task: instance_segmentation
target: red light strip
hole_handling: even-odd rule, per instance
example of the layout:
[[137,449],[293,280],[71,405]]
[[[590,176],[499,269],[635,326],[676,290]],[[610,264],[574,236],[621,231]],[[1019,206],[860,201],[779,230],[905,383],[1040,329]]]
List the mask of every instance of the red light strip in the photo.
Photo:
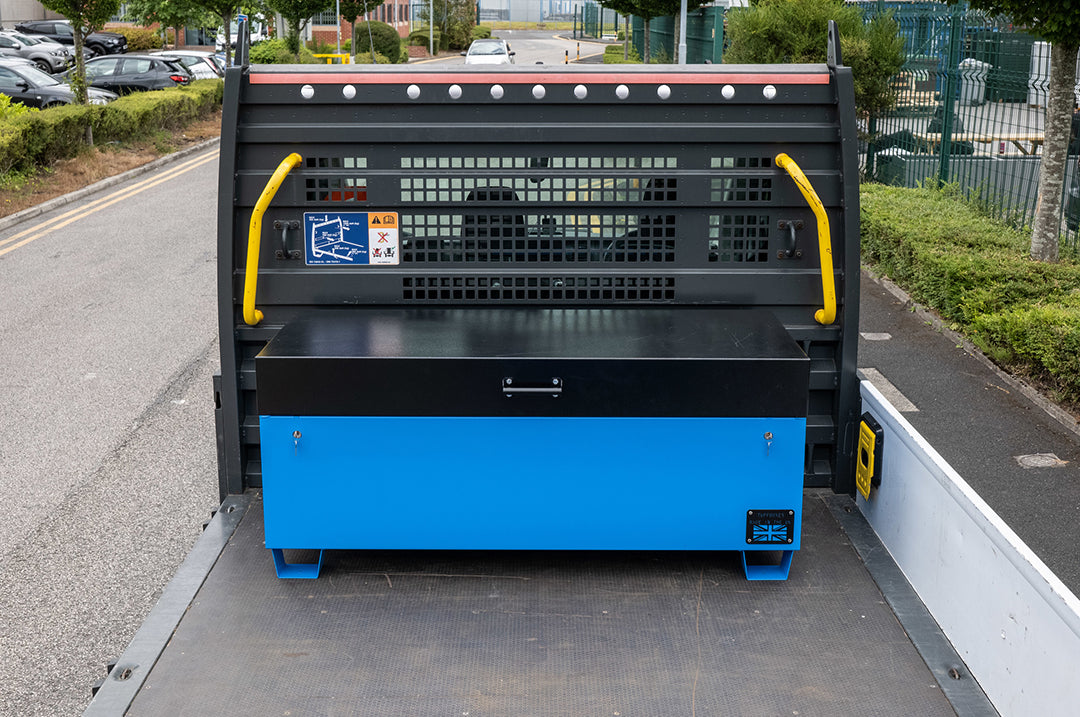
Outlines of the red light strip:
[[368,85],[409,84],[546,84],[622,84],[719,85],[723,84],[742,85],[827,85],[830,81],[830,74],[806,74],[788,73],[766,74],[706,73],[692,74],[541,73],[474,74],[404,73],[268,73],[252,72],[249,76],[250,84],[280,85],[285,84],[345,84]]

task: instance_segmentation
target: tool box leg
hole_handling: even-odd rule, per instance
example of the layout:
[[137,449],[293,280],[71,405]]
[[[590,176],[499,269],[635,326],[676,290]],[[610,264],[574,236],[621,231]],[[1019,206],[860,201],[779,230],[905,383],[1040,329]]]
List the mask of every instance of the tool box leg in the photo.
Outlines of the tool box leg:
[[747,551],[741,551],[742,561],[746,578],[749,581],[772,580],[786,580],[789,575],[790,567],[794,551],[782,551],[780,563],[776,565],[749,565],[746,560]]
[[277,576],[281,578],[308,579],[316,579],[319,575],[323,558],[323,551],[319,550],[317,563],[287,563],[284,558],[283,549],[271,549]]

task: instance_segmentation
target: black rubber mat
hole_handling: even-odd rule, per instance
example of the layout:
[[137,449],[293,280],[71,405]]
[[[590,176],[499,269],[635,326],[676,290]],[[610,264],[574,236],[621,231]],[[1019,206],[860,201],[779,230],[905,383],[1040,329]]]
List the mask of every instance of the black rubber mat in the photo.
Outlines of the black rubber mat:
[[748,583],[735,553],[554,553],[330,551],[319,580],[283,581],[275,577],[271,556],[262,546],[261,503],[255,501],[130,709],[128,715],[447,715],[453,717],[523,716],[814,715],[953,715],[950,706],[822,501],[808,493],[804,514],[803,550],[796,553],[789,581]]

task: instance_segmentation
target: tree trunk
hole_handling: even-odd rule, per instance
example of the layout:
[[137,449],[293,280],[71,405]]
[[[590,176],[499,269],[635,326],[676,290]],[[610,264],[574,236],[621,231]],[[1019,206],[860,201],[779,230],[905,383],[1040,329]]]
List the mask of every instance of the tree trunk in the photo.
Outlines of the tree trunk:
[[83,34],[80,28],[76,28],[73,33],[74,50],[75,58],[75,76],[70,84],[73,91],[76,104],[86,104],[87,100],[85,66],[85,59],[83,55],[84,43],[84,39]]
[[646,18],[644,21],[644,43],[643,45],[644,51],[643,64],[650,64],[650,19]]
[[231,47],[231,29],[230,25],[231,19],[231,8],[229,13],[223,13],[222,17],[225,40],[224,49],[226,67],[230,67],[233,65]]
[[679,53],[680,27],[681,13],[677,12],[673,17],[673,34],[672,38],[673,46],[673,55],[672,62],[677,65],[679,61]]
[[624,15],[624,60],[628,60],[628,53],[630,41],[630,26],[629,15]]
[[1045,117],[1044,142],[1039,178],[1038,200],[1034,218],[1030,256],[1034,261],[1055,262],[1059,259],[1059,239],[1061,228],[1062,195],[1066,171],[1068,143],[1070,139],[1072,110],[1075,102],[1074,91],[1077,52],[1080,48],[1080,40],[1067,43],[1054,43],[1051,48],[1051,56],[1048,99]]

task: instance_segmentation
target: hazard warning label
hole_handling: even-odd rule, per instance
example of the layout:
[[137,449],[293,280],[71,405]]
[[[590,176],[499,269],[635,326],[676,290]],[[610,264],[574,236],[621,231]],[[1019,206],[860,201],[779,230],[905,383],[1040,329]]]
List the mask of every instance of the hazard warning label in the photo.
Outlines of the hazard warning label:
[[343,213],[305,213],[305,263],[310,266],[375,265],[399,265],[399,218],[397,212],[347,212]]

